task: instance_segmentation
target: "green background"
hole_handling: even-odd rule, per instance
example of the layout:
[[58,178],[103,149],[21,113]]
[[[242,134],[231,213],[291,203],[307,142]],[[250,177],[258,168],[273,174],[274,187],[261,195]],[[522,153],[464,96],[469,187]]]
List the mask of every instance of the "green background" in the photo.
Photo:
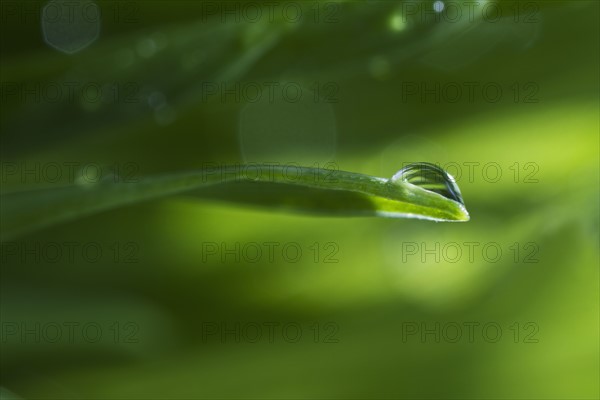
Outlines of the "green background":
[[[340,169],[389,178],[408,162],[425,161],[446,165],[459,184],[472,220],[466,223],[437,223],[415,220],[331,217],[277,212],[268,208],[182,196],[120,208],[41,230],[3,244],[1,279],[1,384],[5,398],[141,399],[150,398],[385,398],[590,399],[599,397],[599,103],[599,6],[597,1],[500,2],[501,18],[481,17],[485,1],[474,9],[475,19],[437,20],[430,2],[299,2],[304,16],[294,23],[281,16],[282,3],[275,5],[274,17],[250,21],[244,15],[223,13],[224,6],[239,13],[247,3],[174,1],[97,2],[103,13],[99,39],[70,56],[46,45],[39,15],[45,2],[3,2],[1,77],[2,191],[58,186],[38,171],[24,177],[7,173],[9,167],[72,163],[100,165],[105,173],[119,166],[134,178],[203,167],[207,163],[272,162],[335,166]],[[13,96],[10,87],[48,88],[49,83],[96,82],[116,96],[93,102],[81,95],[55,102]],[[76,250],[74,261],[11,253],[8,246],[48,248],[49,243],[98,243],[104,254],[98,262],[89,262]],[[276,249],[274,260],[207,254],[207,242],[228,249],[270,242],[297,244],[304,252],[296,263]],[[238,89],[269,82],[302,86],[303,101],[253,102]],[[56,343],[20,331],[64,323],[95,324],[102,328],[101,338],[93,343],[76,331],[73,344],[66,339],[67,328]],[[476,84],[473,101],[464,93],[451,102],[451,87]],[[233,95],[209,95],[204,85],[233,84]],[[282,326],[300,327],[302,335],[296,342],[282,332]],[[503,90],[494,102],[480,89],[488,84]],[[255,342],[248,339],[253,325],[261,326],[263,336]],[[432,93],[410,95],[406,90],[423,84]],[[501,257],[481,250],[491,246],[502,250]],[[277,326],[271,341],[265,323]],[[466,243],[478,243],[471,259]],[[465,324],[476,325],[472,341]],[[462,329],[457,341],[453,340],[456,325]],[[429,12],[421,15],[407,4]]]

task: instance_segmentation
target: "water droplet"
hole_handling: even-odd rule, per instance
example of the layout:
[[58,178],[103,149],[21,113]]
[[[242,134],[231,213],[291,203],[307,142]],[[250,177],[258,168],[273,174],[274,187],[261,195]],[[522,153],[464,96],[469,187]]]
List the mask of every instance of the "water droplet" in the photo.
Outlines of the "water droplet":
[[460,191],[453,177],[447,172],[438,166],[434,164],[423,162],[409,164],[397,172],[389,181],[393,183],[400,181],[411,184],[441,195],[449,199],[465,205]]

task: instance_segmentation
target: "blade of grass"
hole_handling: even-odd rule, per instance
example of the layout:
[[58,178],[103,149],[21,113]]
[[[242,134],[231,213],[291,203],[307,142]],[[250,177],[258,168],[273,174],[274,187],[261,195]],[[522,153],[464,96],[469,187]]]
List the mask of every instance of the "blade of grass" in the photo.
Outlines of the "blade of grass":
[[306,167],[265,165],[227,166],[145,178],[133,183],[114,183],[105,181],[93,184],[77,184],[56,188],[6,193],[1,195],[2,241],[49,226],[99,212],[144,201],[185,193],[201,194],[204,190],[208,192],[206,197],[212,197],[209,188],[218,185],[246,184],[245,192],[236,191],[222,192],[215,198],[261,204],[290,206],[294,208],[335,215],[367,215],[387,217],[416,218],[437,221],[467,221],[469,216],[464,205],[442,195],[398,179],[387,179],[350,172]]

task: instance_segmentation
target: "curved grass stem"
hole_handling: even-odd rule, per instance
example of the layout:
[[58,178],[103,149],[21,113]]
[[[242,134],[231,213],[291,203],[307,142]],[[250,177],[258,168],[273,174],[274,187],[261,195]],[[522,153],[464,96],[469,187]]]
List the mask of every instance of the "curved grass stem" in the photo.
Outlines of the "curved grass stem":
[[203,191],[217,186],[222,187],[243,183],[245,191],[220,193],[219,199],[245,202],[250,194],[256,202],[273,206],[281,204],[310,211],[331,214],[416,218],[438,221],[467,221],[469,216],[463,204],[431,191],[401,180],[392,180],[351,172],[309,167],[289,166],[284,167],[266,164],[225,166],[144,178],[132,183],[119,183],[104,181],[98,183],[76,184],[61,187],[6,193],[1,196],[2,236],[4,240],[49,226],[118,207],[179,194],[192,193],[202,196]]

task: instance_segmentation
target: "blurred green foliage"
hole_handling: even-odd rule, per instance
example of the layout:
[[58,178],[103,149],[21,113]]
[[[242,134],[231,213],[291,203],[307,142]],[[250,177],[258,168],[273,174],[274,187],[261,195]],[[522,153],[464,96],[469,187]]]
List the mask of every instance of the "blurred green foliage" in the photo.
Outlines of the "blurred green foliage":
[[[417,15],[409,5],[431,9],[433,2],[301,2],[306,16],[320,15],[292,23],[279,15],[256,22],[228,20],[207,11],[207,4],[241,9],[241,3],[176,1],[126,2],[97,1],[104,10],[100,38],[78,53],[66,55],[44,43],[39,13],[45,2],[2,2],[1,53],[2,104],[0,117],[3,192],[62,184],[7,173],[9,166],[60,164],[133,165],[140,176],[199,168],[205,163],[235,163],[263,160],[311,165],[333,162],[341,169],[389,178],[409,161],[437,162],[455,175],[472,218],[467,224],[438,224],[420,221],[305,216],[187,197],[134,205],[49,228],[3,245],[1,276],[1,386],[23,398],[131,399],[150,398],[599,398],[599,3],[595,1],[499,2],[504,14],[496,20],[435,21],[435,14]],[[271,82],[298,84],[320,101],[301,102],[302,110],[221,96],[206,91],[224,82],[237,94],[236,85]],[[55,102],[20,99],[10,90],[51,83],[94,82],[117,91],[116,101],[89,102],[81,95]],[[226,245],[269,242],[297,243],[306,254],[296,263],[279,256],[272,262],[206,255],[206,242]],[[207,327],[272,323],[301,325],[303,337],[295,343],[277,334],[273,343],[264,338],[255,343],[207,334]],[[99,243],[105,256],[96,262],[36,259],[35,252],[13,255],[7,246],[16,244],[23,250],[55,243]],[[67,323],[95,323],[103,328],[102,341],[51,342],[28,334],[22,339],[21,329]],[[260,152],[243,144],[268,131],[268,125],[299,132],[289,145],[270,136]],[[456,343],[429,333],[422,341],[422,325],[433,330],[436,325],[459,324],[464,334]],[[474,102],[464,94],[457,102],[435,97],[441,89],[476,82]],[[480,89],[490,82],[504,89],[498,101],[489,101]],[[480,328],[492,322],[503,329],[498,342],[482,335]],[[480,250],[489,242],[504,251],[495,263]],[[464,253],[454,263],[442,249],[456,242]],[[254,106],[255,128],[240,124],[242,114]],[[479,323],[473,342],[468,340],[464,323]],[[337,263],[324,262],[332,242]],[[465,243],[480,243],[470,260]],[[24,17],[23,8],[14,4],[30,4],[34,14]],[[423,84],[434,93],[412,95]],[[315,263],[311,247],[316,243],[321,252]],[[435,248],[441,261],[422,251]],[[420,252],[411,255],[406,244],[416,245]],[[420,332],[407,336],[407,329],[416,325]],[[325,340],[331,326],[335,343]],[[322,329],[315,344],[314,329]]]

